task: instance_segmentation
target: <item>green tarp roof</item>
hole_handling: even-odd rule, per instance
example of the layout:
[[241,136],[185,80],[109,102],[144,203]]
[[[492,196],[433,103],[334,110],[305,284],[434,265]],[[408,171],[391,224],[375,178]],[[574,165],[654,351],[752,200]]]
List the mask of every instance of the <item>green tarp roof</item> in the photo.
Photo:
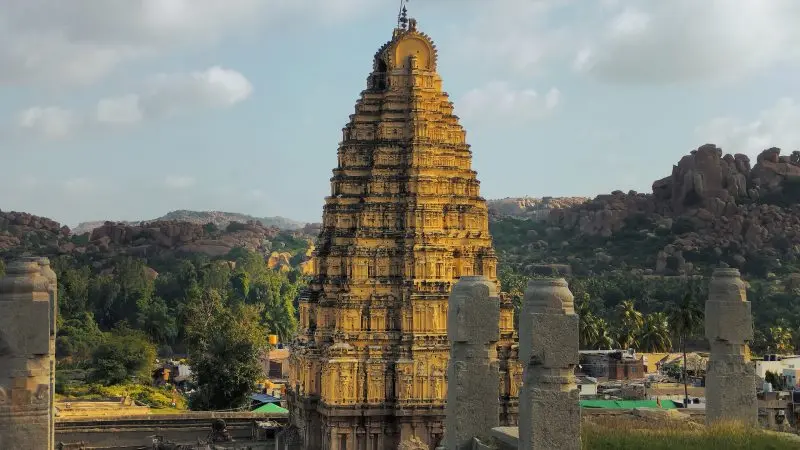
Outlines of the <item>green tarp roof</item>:
[[[660,408],[656,400],[581,400],[580,403],[581,407],[588,408],[622,409],[645,408]],[[661,409],[675,409],[677,408],[674,402],[670,400],[661,400]]]
[[257,413],[263,413],[284,414],[288,414],[288,410],[279,406],[279,405],[272,403],[267,403],[251,411]]

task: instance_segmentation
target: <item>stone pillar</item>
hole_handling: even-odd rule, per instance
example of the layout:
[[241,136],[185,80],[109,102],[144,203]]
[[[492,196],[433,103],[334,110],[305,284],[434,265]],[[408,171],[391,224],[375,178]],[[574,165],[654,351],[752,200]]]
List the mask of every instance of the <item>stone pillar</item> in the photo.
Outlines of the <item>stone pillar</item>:
[[482,276],[464,276],[455,284],[449,298],[447,325],[448,336],[451,346],[448,373],[445,434],[443,447],[449,450],[455,450],[472,448],[472,439],[477,436],[489,436],[492,428],[499,426],[499,367],[496,344],[499,339],[499,302],[497,284]]
[[54,355],[54,335],[51,340],[51,316],[55,304],[54,275],[49,272],[43,273],[43,268],[38,258],[24,258],[9,264],[7,274],[0,282],[0,448],[33,448],[50,450],[54,449],[52,390],[52,359]]
[[[54,406],[55,402],[54,398],[55,390],[55,348],[56,342],[58,309],[57,298],[57,287],[58,283],[56,273],[51,269],[49,258],[39,258],[38,261],[41,270],[41,274],[48,280],[48,286],[50,315],[49,319],[50,331],[49,339],[50,355],[50,386],[49,390],[50,396],[50,410],[49,419],[50,435],[54,437],[55,431],[55,410]],[[47,450],[54,450],[52,448]]]
[[711,352],[707,367],[706,386],[706,423],[711,423],[722,420],[740,421],[748,425],[757,425],[758,413],[755,383],[755,371],[750,362],[748,343],[753,337],[753,326],[750,302],[746,301],[746,290],[737,268],[714,269],[709,288],[709,295],[705,308],[705,333],[710,344]]
[[565,280],[560,279],[536,279],[529,281],[523,301],[519,323],[519,347],[520,361],[523,366],[523,380],[519,403],[519,448],[525,450],[581,450],[581,416],[579,400],[579,392],[575,383],[574,369],[578,362],[579,341],[578,326],[579,319],[574,310],[573,296]]

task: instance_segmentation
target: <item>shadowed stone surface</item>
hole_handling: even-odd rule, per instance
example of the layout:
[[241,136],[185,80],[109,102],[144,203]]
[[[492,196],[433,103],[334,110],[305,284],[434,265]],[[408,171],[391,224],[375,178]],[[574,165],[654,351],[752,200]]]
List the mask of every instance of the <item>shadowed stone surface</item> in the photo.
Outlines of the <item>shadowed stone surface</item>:
[[499,426],[499,368],[496,345],[500,334],[499,325],[500,307],[496,283],[483,276],[463,276],[455,285],[449,297],[447,322],[448,338],[451,343],[450,358],[448,366],[448,383],[444,448],[451,450],[472,449],[474,437],[489,436],[492,428]]
[[574,368],[578,363],[578,318],[574,310],[573,296],[564,279],[535,279],[528,282],[523,302],[519,324],[520,360],[524,366],[523,384],[520,394],[519,448],[527,450],[577,450],[581,449],[579,392],[575,383]]
[[54,343],[55,329],[56,280],[55,275],[49,268],[49,262],[38,258],[24,258],[9,264],[7,274],[0,282],[0,446],[3,450],[22,449],[52,450],[54,446],[54,421],[52,405]]
[[706,336],[710,343],[711,351],[707,369],[706,390],[706,423],[711,423],[721,420],[736,420],[756,426],[758,416],[757,401],[755,389],[755,371],[750,363],[748,343],[753,337],[751,305],[746,299],[746,291],[737,269],[726,268],[714,270],[709,288],[709,295],[705,309],[705,324]]

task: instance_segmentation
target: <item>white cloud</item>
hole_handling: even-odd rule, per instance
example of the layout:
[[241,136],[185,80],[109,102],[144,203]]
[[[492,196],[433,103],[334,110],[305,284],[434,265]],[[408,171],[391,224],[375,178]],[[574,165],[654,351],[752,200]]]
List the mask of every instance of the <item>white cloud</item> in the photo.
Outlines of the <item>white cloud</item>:
[[796,42],[800,39],[800,2],[793,0],[705,0],[701,1],[691,0],[625,0],[620,2],[602,29],[589,39],[592,43],[577,50],[573,65],[578,69],[607,81],[637,83],[665,83],[704,80],[733,81],[783,62],[797,60],[800,55]]
[[247,99],[253,93],[253,86],[245,76],[237,71],[216,66],[203,71],[189,73],[167,74],[158,75],[147,81],[142,88],[142,92],[100,99],[91,113],[75,111],[59,107],[33,107],[18,113],[18,127],[30,133],[50,139],[61,139],[88,127],[94,128],[106,126],[134,124],[147,120],[156,120],[205,109],[221,109],[230,107]]
[[378,2],[363,0],[79,0],[62,1],[42,0],[0,0],[0,80],[0,84],[44,83],[49,85],[60,84],[88,84],[102,78],[122,63],[144,57],[161,54],[177,48],[211,44],[228,35],[282,22],[290,18],[320,21],[345,20],[354,16],[353,12],[371,8]]
[[195,185],[196,181],[194,178],[189,176],[172,175],[166,177],[164,183],[166,187],[173,189],[186,189]]
[[456,48],[473,61],[480,60],[481,64],[502,65],[514,72],[528,74],[539,72],[544,61],[568,49],[568,44],[574,32],[567,26],[555,26],[552,16],[571,4],[571,0],[504,0],[487,7],[485,1],[475,1],[467,3],[472,7],[475,19],[459,27],[454,36],[458,42]]
[[140,98],[140,105],[143,115],[153,118],[172,116],[190,110],[200,108],[224,108],[232,106],[247,99],[253,93],[253,87],[247,78],[239,72],[215,66],[205,71],[186,74],[162,74],[155,77],[147,84],[146,91]]
[[492,82],[483,87],[468,91],[457,103],[458,113],[467,120],[509,123],[538,119],[545,116],[557,108],[560,102],[560,91],[553,87],[543,95],[533,89],[515,89],[509,84],[505,82]]
[[72,111],[58,107],[52,106],[47,107],[32,107],[18,113],[17,118],[17,126],[21,129],[36,135],[49,139],[60,139],[69,136],[81,122],[79,116]]
[[753,158],[762,150],[772,147],[779,147],[786,153],[800,149],[800,104],[791,98],[782,98],[772,106],[760,112],[753,118],[720,117],[711,120],[696,130],[698,138],[703,142],[708,142],[716,144],[728,153],[742,153],[747,154]]

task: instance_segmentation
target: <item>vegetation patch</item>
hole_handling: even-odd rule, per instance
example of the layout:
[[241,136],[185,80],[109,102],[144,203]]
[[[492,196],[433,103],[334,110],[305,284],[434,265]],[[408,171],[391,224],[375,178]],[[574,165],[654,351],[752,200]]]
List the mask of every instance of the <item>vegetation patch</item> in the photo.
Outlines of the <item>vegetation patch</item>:
[[632,428],[622,420],[619,424],[607,423],[602,426],[586,423],[583,428],[583,450],[671,450],[675,449],[690,450],[710,450],[714,449],[735,450],[781,450],[798,449],[800,443],[792,439],[764,431],[735,424],[721,424],[709,427],[699,427],[693,430],[680,427],[667,427],[662,424],[657,428]]

